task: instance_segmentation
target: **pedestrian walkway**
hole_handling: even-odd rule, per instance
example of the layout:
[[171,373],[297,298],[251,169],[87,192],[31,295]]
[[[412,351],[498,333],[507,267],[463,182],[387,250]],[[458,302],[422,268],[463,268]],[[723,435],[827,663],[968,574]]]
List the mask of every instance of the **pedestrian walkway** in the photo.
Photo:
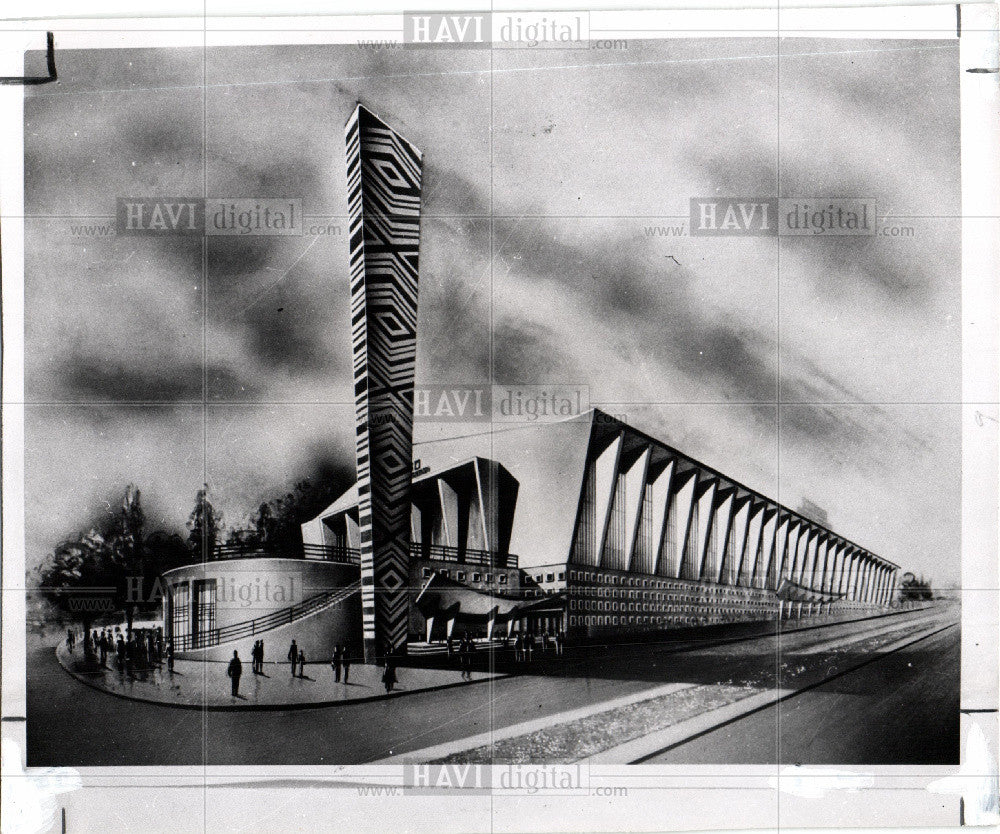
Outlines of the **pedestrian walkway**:
[[134,676],[123,675],[114,669],[96,670],[96,662],[84,663],[80,645],[71,655],[64,642],[57,646],[56,655],[60,664],[80,682],[117,696],[178,707],[217,709],[287,709],[329,706],[405,696],[410,693],[474,684],[503,676],[493,673],[473,671],[464,679],[460,670],[396,667],[397,682],[388,696],[381,681],[383,668],[361,663],[351,664],[348,683],[336,682],[330,663],[306,663],[303,677],[292,677],[289,663],[265,663],[263,674],[253,674],[249,657],[244,659],[238,697],[232,697],[226,662],[175,660],[173,674],[169,673],[164,665]]

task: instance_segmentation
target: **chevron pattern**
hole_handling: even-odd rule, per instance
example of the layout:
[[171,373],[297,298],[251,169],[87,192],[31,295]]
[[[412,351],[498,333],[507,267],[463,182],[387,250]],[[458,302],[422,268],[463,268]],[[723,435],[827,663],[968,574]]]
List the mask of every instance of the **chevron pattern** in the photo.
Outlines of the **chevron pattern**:
[[408,581],[414,372],[416,343],[419,234],[422,162],[420,152],[360,104],[346,125],[348,195],[349,199],[351,312],[356,414],[357,475],[359,503],[363,628],[366,663],[406,649],[409,609]]

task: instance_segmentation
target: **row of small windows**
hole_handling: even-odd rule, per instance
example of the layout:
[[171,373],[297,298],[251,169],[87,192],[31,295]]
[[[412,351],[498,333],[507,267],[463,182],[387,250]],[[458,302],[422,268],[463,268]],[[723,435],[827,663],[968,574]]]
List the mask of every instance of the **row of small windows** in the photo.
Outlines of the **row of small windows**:
[[539,583],[545,582],[550,583],[556,581],[565,581],[566,577],[566,573],[564,572],[552,573],[540,573],[533,576],[534,580]]
[[569,620],[569,626],[645,626],[650,627],[672,625],[702,625],[718,623],[739,621],[739,611],[730,613],[714,612],[710,615],[660,616],[646,616],[588,615],[570,615]]
[[570,611],[598,611],[643,612],[659,613],[666,612],[701,612],[708,611],[718,613],[735,613],[751,611],[764,611],[777,610],[778,604],[772,601],[750,601],[739,606],[725,605],[712,605],[706,606],[697,602],[672,600],[668,603],[657,605],[646,603],[635,605],[628,603],[585,600],[569,600],[569,607]]
[[[494,582],[494,575],[489,573],[484,575],[478,572],[472,573],[471,581],[476,582],[484,582],[489,584]],[[465,581],[468,574],[464,571],[455,571],[454,578],[459,581]],[[435,572],[433,568],[425,567],[421,570],[423,578],[428,578]],[[497,584],[508,584],[508,576],[505,574],[501,574],[496,577]],[[446,577],[452,578],[452,572],[448,569],[440,569],[436,572]]]
[[686,582],[656,579],[650,579],[631,576],[620,576],[616,574],[604,574],[599,572],[570,570],[570,580],[600,583],[599,587],[619,585],[629,587],[665,590],[692,591],[736,598],[746,598],[753,595],[757,588],[710,585],[693,579]]

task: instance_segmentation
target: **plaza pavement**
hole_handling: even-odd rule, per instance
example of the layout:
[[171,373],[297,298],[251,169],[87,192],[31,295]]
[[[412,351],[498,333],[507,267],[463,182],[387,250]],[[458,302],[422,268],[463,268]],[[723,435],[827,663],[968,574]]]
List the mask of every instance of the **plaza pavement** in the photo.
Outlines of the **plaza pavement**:
[[401,697],[405,695],[479,683],[503,676],[495,673],[474,670],[464,679],[459,669],[396,668],[397,681],[391,693],[386,693],[381,680],[383,668],[361,663],[351,664],[349,683],[336,682],[331,664],[322,662],[306,663],[304,676],[292,677],[289,663],[265,662],[263,674],[252,673],[250,661],[244,661],[238,696],[232,697],[226,662],[207,662],[176,659],[172,675],[163,663],[144,673],[129,675],[121,674],[113,667],[95,671],[97,662],[84,663],[82,647],[71,654],[64,642],[56,646],[56,656],[63,669],[84,684],[114,695],[141,701],[180,707],[215,710],[282,709],[321,707]]

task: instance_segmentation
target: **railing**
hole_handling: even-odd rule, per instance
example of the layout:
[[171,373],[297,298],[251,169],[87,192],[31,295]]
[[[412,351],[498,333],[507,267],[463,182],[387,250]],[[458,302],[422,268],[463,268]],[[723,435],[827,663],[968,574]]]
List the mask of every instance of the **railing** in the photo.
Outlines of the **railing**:
[[[271,550],[258,546],[236,545],[219,545],[214,550],[211,558],[220,560],[239,558],[265,557],[308,558],[356,565],[360,564],[360,549],[334,545],[303,544],[299,553],[281,549]],[[415,558],[428,558],[443,561],[498,568],[518,568],[518,557],[512,554],[472,548],[467,548],[463,551],[456,547],[436,544],[425,545],[420,542],[410,542],[410,555]]]
[[179,635],[172,638],[175,651],[181,651],[206,648],[268,631],[277,627],[288,624],[328,607],[341,603],[360,590],[361,582],[358,580],[345,587],[316,595],[293,606],[250,620],[223,627],[187,635]]
[[237,545],[221,545],[216,547],[212,554],[212,559],[226,559],[256,557],[310,558],[347,564],[360,564],[360,554],[358,549],[339,546],[333,546],[310,544],[302,544],[301,550],[291,551],[284,549],[277,549],[273,550],[259,546]]
[[411,556],[415,558],[427,558],[444,561],[499,568],[516,568],[518,564],[518,557],[513,554],[469,548],[462,551],[456,547],[441,545],[424,545],[420,542],[411,542],[410,549]]

